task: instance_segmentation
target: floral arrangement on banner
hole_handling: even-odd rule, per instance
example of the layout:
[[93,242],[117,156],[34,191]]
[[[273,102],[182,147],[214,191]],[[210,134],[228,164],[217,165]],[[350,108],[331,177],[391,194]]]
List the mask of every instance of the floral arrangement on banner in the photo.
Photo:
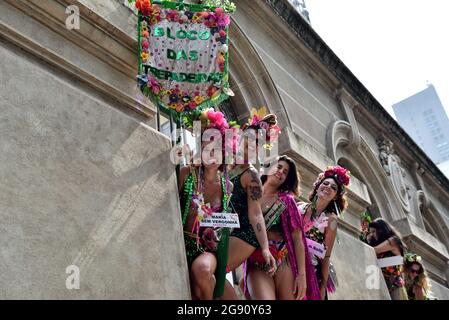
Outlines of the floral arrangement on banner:
[[235,11],[235,5],[229,1],[203,1],[203,4],[190,4],[173,1],[162,1],[136,0],[135,6],[139,13],[138,33],[139,47],[139,68],[138,83],[142,92],[156,104],[168,113],[172,113],[177,121],[186,122],[199,115],[202,109],[216,106],[234,94],[229,87],[228,74],[228,36],[231,12]]
[[360,217],[361,221],[361,232],[359,236],[359,239],[362,241],[368,244],[367,237],[369,233],[369,225],[372,221],[372,219],[370,215],[366,210],[365,212],[361,213]]

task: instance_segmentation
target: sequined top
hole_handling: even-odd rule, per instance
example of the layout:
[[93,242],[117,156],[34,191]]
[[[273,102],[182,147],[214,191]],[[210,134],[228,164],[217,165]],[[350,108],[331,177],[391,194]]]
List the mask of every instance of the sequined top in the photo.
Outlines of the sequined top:
[[240,223],[240,228],[233,229],[232,236],[237,237],[242,240],[254,247],[257,248],[259,247],[259,243],[257,239],[256,235],[251,224],[250,223],[248,213],[248,197],[247,193],[243,187],[241,183],[241,177],[249,168],[244,171],[230,180],[233,183],[234,187],[230,203],[231,203],[231,209],[238,214]]
[[240,223],[241,229],[245,226],[249,225],[248,210],[248,204],[247,193],[243,187],[241,183],[241,177],[246,171],[245,171],[231,179],[234,186],[231,199],[232,208],[239,214]]

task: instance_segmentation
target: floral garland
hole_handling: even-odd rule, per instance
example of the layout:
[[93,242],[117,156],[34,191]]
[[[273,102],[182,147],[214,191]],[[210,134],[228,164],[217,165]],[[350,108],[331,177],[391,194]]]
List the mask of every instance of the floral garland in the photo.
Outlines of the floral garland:
[[[305,223],[304,228],[308,238],[319,243],[323,243],[325,239],[325,229],[328,225],[328,218],[324,212],[322,212],[320,216],[317,219],[309,221],[310,222]],[[313,203],[312,206],[312,219],[316,211],[317,210],[313,208]]]
[[342,167],[337,165],[338,166],[328,166],[324,172],[320,173],[317,179],[313,185],[314,189],[318,185],[324,180],[332,177],[336,179],[336,181],[340,186],[345,187],[349,185],[350,183],[350,171]]
[[359,236],[359,239],[364,242],[368,244],[367,237],[369,233],[369,225],[372,221],[372,219],[370,215],[367,211],[363,212],[362,212],[360,216],[361,222],[361,232]]
[[410,253],[406,253],[404,257],[404,260],[409,262],[411,263],[416,262],[420,264],[421,264],[421,260],[422,260],[421,256],[418,255],[414,253],[408,252]]

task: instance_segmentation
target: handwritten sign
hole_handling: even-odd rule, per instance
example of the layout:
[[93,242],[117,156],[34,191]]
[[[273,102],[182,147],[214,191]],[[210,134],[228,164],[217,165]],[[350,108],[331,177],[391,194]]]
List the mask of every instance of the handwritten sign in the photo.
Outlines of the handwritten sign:
[[205,218],[200,222],[200,226],[203,227],[213,227],[220,228],[224,227],[231,228],[240,228],[240,226],[238,214],[230,213],[213,213],[211,217]]
[[232,95],[228,81],[228,28],[230,21],[230,15],[220,8],[212,9],[205,6],[164,1],[160,2],[154,1],[144,14],[139,15],[139,29],[140,59],[138,80],[142,92],[160,107],[164,108],[176,115],[187,113],[206,107],[214,107]]
[[321,244],[308,238],[306,238],[306,242],[309,250],[309,252],[313,254],[319,258],[323,259],[325,256],[326,250],[323,244]]

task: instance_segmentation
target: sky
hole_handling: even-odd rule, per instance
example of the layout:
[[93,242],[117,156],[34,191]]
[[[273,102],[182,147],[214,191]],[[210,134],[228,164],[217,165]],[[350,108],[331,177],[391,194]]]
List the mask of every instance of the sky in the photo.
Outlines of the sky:
[[312,26],[324,41],[394,118],[392,105],[426,88],[428,82],[433,84],[448,114],[449,114],[449,45],[448,41],[449,21],[447,17],[449,10],[449,1],[444,0],[305,0]]

